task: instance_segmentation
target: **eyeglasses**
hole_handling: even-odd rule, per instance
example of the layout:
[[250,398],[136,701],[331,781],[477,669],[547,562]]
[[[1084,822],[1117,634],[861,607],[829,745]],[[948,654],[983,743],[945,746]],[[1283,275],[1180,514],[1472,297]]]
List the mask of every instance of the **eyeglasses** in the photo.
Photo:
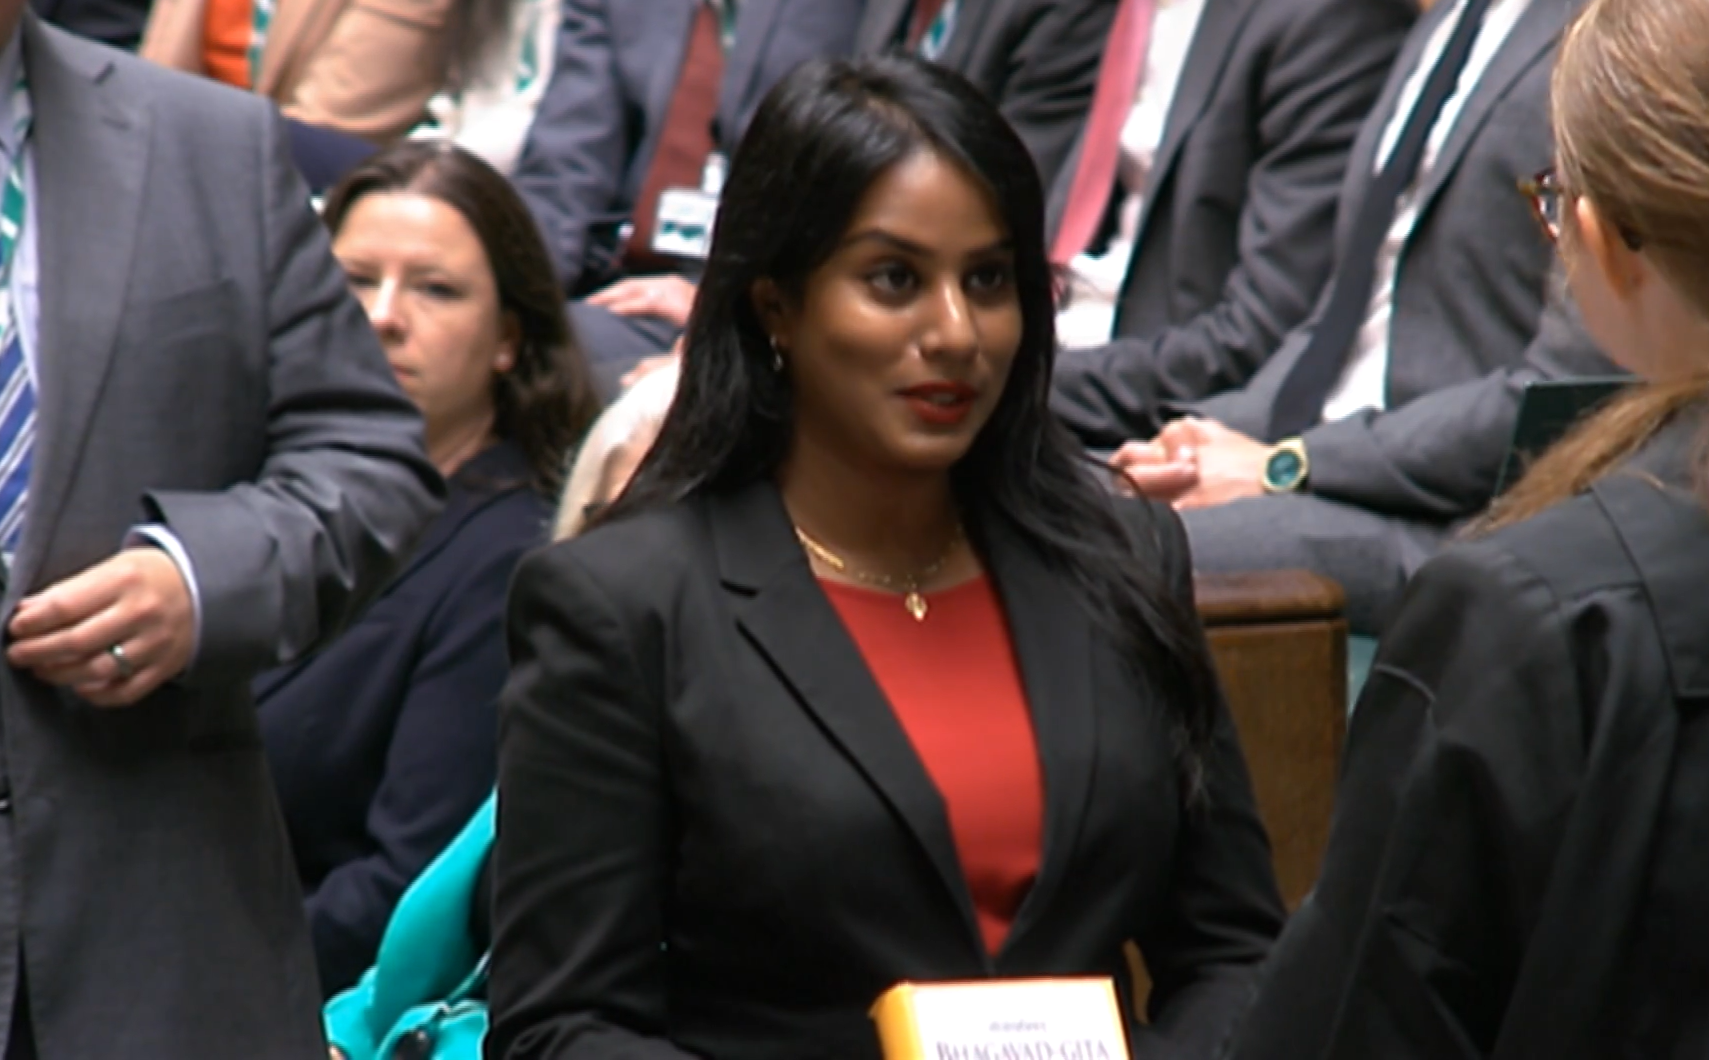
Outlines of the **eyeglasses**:
[[1561,215],[1563,192],[1552,166],[1539,172],[1532,177],[1518,182],[1519,191],[1527,197],[1535,218],[1551,242],[1558,242],[1561,231]]
[[[1562,229],[1562,210],[1567,194],[1558,179],[1553,166],[1539,172],[1532,177],[1518,181],[1519,191],[1527,197],[1535,218],[1551,242],[1558,243]],[[1643,249],[1643,241],[1627,227],[1621,225],[1617,230],[1626,247],[1634,251]]]

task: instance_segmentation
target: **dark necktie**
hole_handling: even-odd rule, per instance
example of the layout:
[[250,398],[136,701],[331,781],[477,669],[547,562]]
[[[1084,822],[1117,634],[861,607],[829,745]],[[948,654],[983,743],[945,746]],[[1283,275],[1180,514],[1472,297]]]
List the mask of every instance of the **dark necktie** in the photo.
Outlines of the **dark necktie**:
[[719,11],[710,3],[700,0],[692,26],[682,66],[665,118],[663,128],[634,207],[632,232],[623,255],[627,272],[646,272],[669,268],[676,263],[653,253],[651,242],[660,196],[672,187],[700,187],[705,161],[715,147],[711,132],[718,105],[724,64]]
[[1339,379],[1358,331],[1368,315],[1378,255],[1393,221],[1400,198],[1416,177],[1429,135],[1444,105],[1455,91],[1491,0],[1468,0],[1440,57],[1429,75],[1385,165],[1371,183],[1359,205],[1348,241],[1339,259],[1328,302],[1304,350],[1279,388],[1272,411],[1270,440],[1294,436],[1320,421],[1325,403]]

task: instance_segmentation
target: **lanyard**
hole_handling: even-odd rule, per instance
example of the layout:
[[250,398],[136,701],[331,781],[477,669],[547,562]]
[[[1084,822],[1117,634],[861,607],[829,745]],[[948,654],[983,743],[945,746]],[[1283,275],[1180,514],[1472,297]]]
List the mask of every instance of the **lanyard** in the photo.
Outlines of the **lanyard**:
[[727,56],[733,48],[735,37],[737,13],[737,0],[705,0],[718,17],[720,42],[724,52]]
[[[958,17],[961,0],[948,0],[939,6],[929,25],[919,34],[915,49],[919,56],[929,61],[936,61],[941,57],[953,32]],[[915,10],[925,10],[924,5],[931,0],[915,0],[921,7]]]
[[266,45],[269,28],[274,15],[277,0],[253,0],[250,43],[247,52],[250,79],[252,88],[259,84],[263,57]]

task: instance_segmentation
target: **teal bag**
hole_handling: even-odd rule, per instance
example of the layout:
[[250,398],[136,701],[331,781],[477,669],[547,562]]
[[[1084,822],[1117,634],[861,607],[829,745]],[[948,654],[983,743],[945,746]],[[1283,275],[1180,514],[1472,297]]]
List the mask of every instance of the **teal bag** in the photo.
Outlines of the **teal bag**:
[[384,933],[375,963],[353,987],[328,1001],[322,1013],[327,1040],[350,1060],[478,1060],[488,1018],[485,1003],[474,998],[486,982],[487,964],[469,930],[470,914],[479,874],[494,841],[495,797],[489,796],[460,834],[405,891]]
[[488,1024],[487,1003],[473,997],[486,982],[487,958],[483,956],[467,980],[443,1001],[414,1007],[406,1011],[377,1051],[380,1060],[481,1060],[481,1049]]

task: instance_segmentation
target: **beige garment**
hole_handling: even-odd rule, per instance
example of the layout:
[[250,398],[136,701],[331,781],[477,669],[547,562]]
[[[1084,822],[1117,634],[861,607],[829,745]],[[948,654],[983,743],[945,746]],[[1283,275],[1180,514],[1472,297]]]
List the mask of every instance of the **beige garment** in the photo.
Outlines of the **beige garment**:
[[673,363],[643,377],[621,395],[595,423],[576,456],[561,498],[554,523],[553,540],[563,540],[582,531],[589,506],[607,504],[618,496],[656,439],[676,392],[680,367]]
[[[426,115],[428,101],[446,82],[454,0],[279,0],[263,55],[257,91],[275,100],[287,116],[385,144],[402,137]],[[167,67],[203,74],[203,32],[205,0],[155,0],[139,53]]]

